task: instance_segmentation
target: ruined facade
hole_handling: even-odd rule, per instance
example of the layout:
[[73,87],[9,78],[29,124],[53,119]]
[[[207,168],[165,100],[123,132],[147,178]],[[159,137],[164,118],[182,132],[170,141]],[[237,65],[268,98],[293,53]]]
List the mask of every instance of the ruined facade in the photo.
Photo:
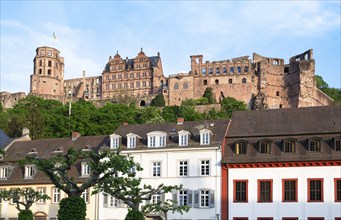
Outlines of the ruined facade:
[[[98,107],[107,101],[120,102],[125,99],[131,98],[138,105],[143,106],[148,105],[157,94],[163,93],[167,105],[180,105],[183,100],[201,98],[207,87],[211,87],[217,101],[229,96],[246,103],[250,109],[283,108],[292,108],[330,105],[333,100],[317,88],[314,77],[315,73],[315,62],[312,49],[290,58],[289,63],[285,64],[284,59],[264,57],[254,53],[252,61],[248,56],[219,61],[203,62],[203,55],[194,55],[190,57],[191,65],[191,71],[172,75],[164,77],[160,54],[149,57],[141,50],[136,57],[131,59],[123,58],[117,53],[112,59],[111,55],[100,76],[86,77],[84,70],[82,78],[64,80],[64,58],[59,56],[59,51],[50,47],[38,47],[35,55],[33,72],[31,76],[30,93],[48,99],[55,99],[64,102],[70,99],[76,100],[80,98],[94,102]],[[4,96],[0,95],[4,105]]]

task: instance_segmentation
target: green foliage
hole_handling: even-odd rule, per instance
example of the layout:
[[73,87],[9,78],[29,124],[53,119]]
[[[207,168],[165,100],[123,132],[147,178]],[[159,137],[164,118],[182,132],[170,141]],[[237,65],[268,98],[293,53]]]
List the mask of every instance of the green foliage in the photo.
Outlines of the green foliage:
[[190,208],[189,206],[179,206],[176,201],[168,200],[164,202],[159,202],[156,204],[146,204],[148,205],[144,206],[143,211],[145,213],[157,213],[162,212],[165,217],[165,220],[167,220],[167,214],[170,210],[173,214],[174,212],[178,212],[181,214],[185,213],[183,212],[188,212]]
[[153,98],[150,104],[151,106],[160,107],[164,107],[165,105],[165,101],[164,97],[162,93],[158,94],[155,98]]
[[144,215],[141,211],[129,209],[127,215],[126,214],[125,220],[144,220],[145,218],[144,219]]
[[316,87],[318,88],[326,94],[333,99],[335,104],[340,104],[341,102],[341,88],[330,88],[328,84],[324,81],[322,77],[318,75],[315,75]]
[[[5,200],[7,201],[12,200],[12,201],[15,205],[17,210],[20,211],[24,211],[24,210],[28,211],[33,204],[39,200],[41,200],[45,201],[49,199],[50,199],[50,197],[46,195],[31,188],[22,188],[24,189],[18,188],[14,188],[16,189],[2,190],[0,192],[0,197]],[[20,207],[23,206],[24,208]]]
[[31,210],[23,210],[19,212],[18,216],[18,220],[34,220],[33,214]]
[[164,123],[165,121],[162,117],[160,109],[156,107],[150,106],[151,107],[147,107],[137,110],[136,118],[136,122],[140,124],[149,123]]
[[213,94],[213,89],[211,87],[207,87],[203,95],[203,97],[207,98],[209,104],[213,104],[217,102],[216,101]]
[[181,117],[182,113],[181,115],[181,110],[179,106],[167,106],[163,108],[162,112],[162,116],[166,122],[176,122],[178,117]]
[[205,105],[210,104],[208,98],[206,97],[201,97],[197,99],[187,99],[183,100],[181,105],[184,106],[190,106],[201,105]]
[[330,86],[325,82],[321,76],[317,75],[314,76],[316,83],[316,87],[320,89],[327,88]]
[[59,205],[58,216],[57,214],[58,220],[85,220],[86,214],[86,204],[83,198],[82,198],[78,196],[69,196],[71,197],[64,198],[60,201]]
[[230,118],[234,110],[235,111],[240,111],[247,110],[247,106],[244,102],[236,100],[235,98],[229,97],[225,97],[221,102],[221,110],[219,114],[221,118]]

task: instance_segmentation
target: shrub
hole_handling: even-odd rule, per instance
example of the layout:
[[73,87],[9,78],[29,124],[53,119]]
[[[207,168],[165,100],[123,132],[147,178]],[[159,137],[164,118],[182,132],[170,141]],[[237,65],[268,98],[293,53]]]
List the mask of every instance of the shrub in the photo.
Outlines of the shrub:
[[59,204],[58,216],[58,220],[85,220],[86,214],[86,205],[84,199],[78,196],[71,196],[61,200]]
[[19,212],[18,216],[18,220],[34,220],[32,211],[30,210],[23,210]]
[[129,210],[125,218],[125,220],[143,220],[145,219],[143,213],[137,210]]

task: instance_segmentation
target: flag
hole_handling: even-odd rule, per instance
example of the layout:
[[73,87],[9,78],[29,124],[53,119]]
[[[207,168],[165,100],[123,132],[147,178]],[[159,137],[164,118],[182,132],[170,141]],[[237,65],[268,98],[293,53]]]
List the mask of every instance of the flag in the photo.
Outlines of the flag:
[[53,34],[54,39],[56,39],[56,36],[54,31]]
[[69,117],[71,114],[71,100],[70,98],[69,105]]

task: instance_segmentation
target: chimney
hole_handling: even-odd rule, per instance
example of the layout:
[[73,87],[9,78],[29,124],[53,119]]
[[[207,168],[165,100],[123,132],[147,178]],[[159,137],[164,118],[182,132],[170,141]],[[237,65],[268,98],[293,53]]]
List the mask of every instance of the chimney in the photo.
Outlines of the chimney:
[[184,118],[183,117],[179,117],[178,119],[177,117],[177,125],[182,125],[184,122]]
[[22,132],[22,136],[29,135],[30,132],[28,128],[24,127],[26,128],[23,128]]
[[71,140],[73,141],[78,140],[76,139],[82,135],[78,132],[76,131],[75,131],[72,132],[72,136]]

